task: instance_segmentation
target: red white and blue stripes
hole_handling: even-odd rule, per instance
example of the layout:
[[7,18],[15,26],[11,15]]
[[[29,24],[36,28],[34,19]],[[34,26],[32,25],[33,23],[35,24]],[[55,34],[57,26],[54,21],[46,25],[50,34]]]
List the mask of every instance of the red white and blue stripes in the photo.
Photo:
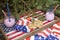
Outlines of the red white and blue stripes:
[[51,27],[51,28],[54,35],[58,37],[59,36],[60,38],[60,22],[59,22],[55,24]]

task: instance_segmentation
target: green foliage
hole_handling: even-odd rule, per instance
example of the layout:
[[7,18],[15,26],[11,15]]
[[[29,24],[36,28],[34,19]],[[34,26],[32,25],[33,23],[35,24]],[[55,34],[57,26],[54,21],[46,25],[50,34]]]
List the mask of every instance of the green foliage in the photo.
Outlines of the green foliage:
[[[56,6],[58,4],[60,5],[60,0],[24,0],[24,2],[22,0],[8,0],[10,10],[13,15],[18,17],[18,15],[22,15],[25,12],[29,10],[32,11],[32,9],[41,9],[41,10],[46,11],[49,9],[50,5]],[[2,0],[0,1],[0,16],[1,16],[1,18],[4,16],[1,16],[1,13],[3,15],[1,11],[2,9],[5,9],[6,10],[6,3],[7,3],[7,0]],[[56,10],[56,15],[60,15],[59,12],[60,12],[60,8],[58,7],[58,9]],[[25,3],[24,3],[25,2]]]

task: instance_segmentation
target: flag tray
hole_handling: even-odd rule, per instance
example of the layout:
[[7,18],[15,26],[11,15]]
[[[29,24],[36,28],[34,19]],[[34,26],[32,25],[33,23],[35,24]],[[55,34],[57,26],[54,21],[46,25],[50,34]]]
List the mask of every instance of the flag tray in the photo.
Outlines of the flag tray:
[[[53,24],[60,21],[60,18],[56,16],[55,15],[55,19],[49,23],[45,25],[42,26],[42,27],[31,32],[26,33],[22,35],[17,39],[15,40],[24,40],[26,38],[36,34],[41,31],[52,26]],[[3,28],[0,28],[2,33],[4,36],[6,40],[9,40],[5,33],[2,29]],[[44,15],[43,14],[43,16],[44,16]]]

